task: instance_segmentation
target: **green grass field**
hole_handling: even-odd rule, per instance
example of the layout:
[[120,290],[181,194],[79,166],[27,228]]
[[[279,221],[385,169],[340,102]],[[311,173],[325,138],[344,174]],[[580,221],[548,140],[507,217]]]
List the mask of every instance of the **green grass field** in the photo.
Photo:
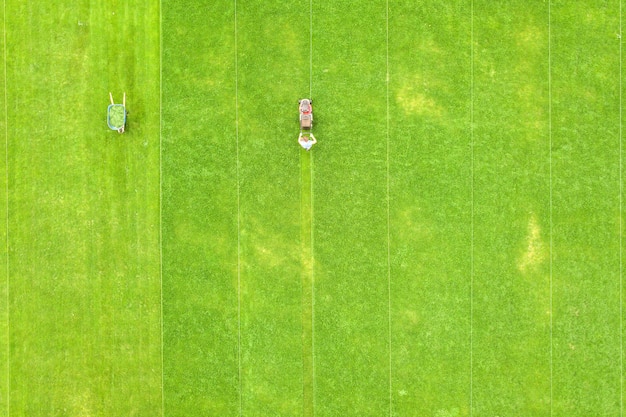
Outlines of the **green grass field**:
[[[246,0],[191,2],[131,0],[29,2],[2,0],[0,54],[4,59],[0,84],[0,351],[0,417],[160,416],[447,417],[543,416],[624,416],[623,201],[621,1],[378,0],[374,1],[316,0],[305,2]],[[297,99],[313,97],[317,143],[309,153],[298,147]],[[129,116],[123,136],[109,129],[105,120],[110,91],[119,103],[125,91]]]

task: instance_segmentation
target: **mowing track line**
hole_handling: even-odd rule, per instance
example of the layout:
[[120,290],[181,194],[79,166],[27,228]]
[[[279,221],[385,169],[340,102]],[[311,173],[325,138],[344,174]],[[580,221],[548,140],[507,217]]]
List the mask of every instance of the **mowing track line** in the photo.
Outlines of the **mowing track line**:
[[623,322],[624,318],[623,297],[622,262],[623,258],[622,245],[622,0],[620,0],[619,5],[619,336],[619,341],[620,353],[619,358],[620,380],[620,399],[619,403],[620,407],[619,417],[624,417],[624,331]]
[[[310,241],[310,354],[311,358],[310,363],[311,368],[310,373],[310,403],[309,407],[311,416],[315,417],[316,380],[315,361],[315,266],[314,243],[314,189],[313,185],[314,173],[314,155],[311,151],[310,155],[309,178],[309,192],[310,220],[309,224],[310,228],[309,243]],[[312,99],[313,71],[313,0],[309,0],[309,53],[310,57],[309,62],[309,98]],[[306,417],[307,404],[303,404]],[[306,401],[306,397],[302,398]]]
[[241,257],[240,226],[240,183],[239,160],[239,121],[238,78],[238,43],[237,0],[234,0],[234,41],[235,87],[235,126],[236,148],[236,171],[237,193],[237,311],[238,333],[237,352],[238,368],[239,416],[241,417],[243,412],[242,405],[242,371],[241,348],[241,268],[240,261]]
[[549,306],[550,324],[549,322],[550,342],[549,362],[550,370],[550,416],[553,416],[553,219],[552,215],[553,209],[553,189],[552,166],[552,87],[551,58],[551,0],[548,3],[548,115],[549,157],[549,249]]
[[315,369],[315,267],[314,244],[314,190],[313,186],[314,172],[313,165],[314,167],[314,161],[313,154],[311,154],[310,175],[310,191],[311,213],[311,227],[310,236],[311,258],[311,342],[312,390],[312,401],[311,405],[312,411],[312,415],[315,416],[316,381],[315,374],[316,376]]
[[309,7],[310,11],[309,16],[309,21],[310,19],[309,26],[310,33],[309,40],[309,51],[310,49],[309,70],[310,75],[309,78],[309,99],[312,99],[312,80],[313,74],[312,76],[313,60],[313,39],[312,41],[313,35],[313,19],[312,4],[312,0],[309,0]]
[[[314,239],[313,224],[314,220],[313,195],[313,152],[307,152],[299,151],[300,157],[301,233],[302,272],[301,277],[302,309],[302,408],[304,417],[313,417],[315,413],[315,348],[314,325],[315,309],[314,305],[315,301],[314,251],[313,246]],[[312,21],[312,0],[309,0],[309,7],[309,69],[310,73],[309,80],[309,97],[312,98],[312,81],[313,53],[312,34],[313,30]]]
[[6,0],[3,3],[3,43],[4,73],[4,94],[5,138],[5,182],[6,212],[6,236],[5,240],[6,258],[6,301],[7,315],[6,319],[7,333],[7,379],[6,384],[7,394],[7,416],[10,416],[10,397],[11,389],[10,385],[11,365],[10,332],[10,281],[9,238],[9,172],[8,143],[9,139],[8,132],[8,118],[7,67],[7,57]]
[[471,183],[470,238],[471,243],[470,252],[470,334],[469,338],[470,346],[470,385],[469,390],[470,416],[473,416],[473,301],[474,279],[474,179],[474,86],[474,3],[473,0],[470,3],[470,179]]
[[163,188],[162,161],[162,129],[163,125],[162,120],[162,100],[163,96],[162,89],[163,84],[162,79],[162,53],[163,49],[162,22],[162,9],[163,1],[159,1],[159,267],[160,289],[160,315],[161,349],[161,416],[164,417],[165,413],[164,360],[164,329],[163,306],[163,240],[162,226],[163,224],[162,205],[163,200],[162,193]]
[[391,280],[391,261],[390,254],[391,250],[390,235],[390,133],[389,86],[390,81],[389,64],[389,0],[386,0],[386,75],[385,84],[386,82],[386,186],[387,244],[387,281],[388,303],[388,344],[389,354],[388,359],[389,377],[388,381],[389,389],[389,416],[393,416],[393,396],[392,373],[392,335]]
[[314,310],[313,302],[314,298],[314,282],[313,265],[314,261],[313,250],[313,230],[312,185],[312,153],[300,150],[300,193],[301,227],[301,262],[302,266],[301,283],[302,310],[301,314],[302,326],[302,373],[303,417],[314,417],[314,344],[313,340]]

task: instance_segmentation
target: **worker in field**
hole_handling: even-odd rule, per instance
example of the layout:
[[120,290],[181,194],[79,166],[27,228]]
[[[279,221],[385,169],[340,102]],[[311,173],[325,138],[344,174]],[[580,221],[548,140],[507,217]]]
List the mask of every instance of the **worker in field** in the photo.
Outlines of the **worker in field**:
[[304,136],[301,131],[298,139],[298,143],[306,150],[310,150],[313,145],[317,143],[316,139],[312,133],[309,133],[308,136]]

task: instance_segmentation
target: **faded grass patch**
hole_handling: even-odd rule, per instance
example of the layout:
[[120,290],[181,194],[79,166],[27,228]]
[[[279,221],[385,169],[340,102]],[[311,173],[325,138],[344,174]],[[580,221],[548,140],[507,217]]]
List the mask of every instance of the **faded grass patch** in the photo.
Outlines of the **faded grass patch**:
[[518,261],[518,269],[523,273],[534,272],[542,265],[547,258],[547,253],[546,246],[541,235],[541,229],[536,215],[532,214],[529,220],[526,238],[526,246],[525,250]]
[[418,324],[420,320],[418,312],[414,310],[408,310],[408,309],[403,311],[403,318],[412,325],[414,326]]
[[95,412],[93,394],[89,391],[85,390],[69,398],[68,399],[67,407],[66,411],[69,411],[73,416],[80,417],[90,417],[98,414]]
[[262,266],[266,268],[275,269],[289,268],[290,266],[299,265],[301,259],[301,255],[297,249],[301,246],[294,247],[290,240],[283,235],[262,224],[258,221],[254,221],[246,229],[242,229],[241,236],[244,243],[249,249],[249,254],[244,258],[244,263],[251,267],[255,264],[255,268]]
[[538,140],[544,138],[546,133],[548,121],[547,113],[546,96],[544,91],[534,83],[528,83],[521,86],[517,91],[518,102],[523,111],[523,120],[521,121],[525,129],[525,137],[529,140]]
[[433,233],[434,227],[426,223],[419,207],[407,207],[398,214],[399,223],[403,226],[397,230],[402,240],[411,240],[416,239],[422,241],[429,241],[433,239]]
[[441,118],[444,112],[442,107],[432,97],[428,95],[429,87],[429,83],[420,76],[414,76],[401,86],[396,93],[396,100],[399,106],[402,108],[406,115],[412,115],[427,116]]
[[529,140],[539,140],[547,128],[547,87],[541,80],[545,79],[546,63],[548,54],[547,45],[547,28],[533,25],[526,25],[515,35],[516,45],[519,49],[519,59],[515,67],[515,72],[520,75],[519,79],[523,80],[517,88],[518,105],[522,111],[522,118],[521,122],[526,131],[525,137]]
[[533,55],[539,53],[546,48],[547,42],[547,27],[543,28],[531,25],[529,25],[520,30],[516,37],[517,46],[523,49],[525,55],[531,54]]

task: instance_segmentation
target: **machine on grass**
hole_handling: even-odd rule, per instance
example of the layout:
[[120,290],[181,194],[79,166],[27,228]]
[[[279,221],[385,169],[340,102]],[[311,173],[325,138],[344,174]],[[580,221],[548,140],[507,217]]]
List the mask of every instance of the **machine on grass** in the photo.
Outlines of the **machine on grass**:
[[299,118],[301,134],[303,130],[305,131],[312,131],[313,119],[312,101],[309,99],[300,99],[299,102]]
[[107,107],[107,123],[109,128],[118,132],[119,133],[124,133],[127,115],[125,104],[126,98],[125,92],[123,95],[123,99],[122,104],[116,104],[113,99],[112,94],[113,93],[109,93],[110,99],[111,104]]

